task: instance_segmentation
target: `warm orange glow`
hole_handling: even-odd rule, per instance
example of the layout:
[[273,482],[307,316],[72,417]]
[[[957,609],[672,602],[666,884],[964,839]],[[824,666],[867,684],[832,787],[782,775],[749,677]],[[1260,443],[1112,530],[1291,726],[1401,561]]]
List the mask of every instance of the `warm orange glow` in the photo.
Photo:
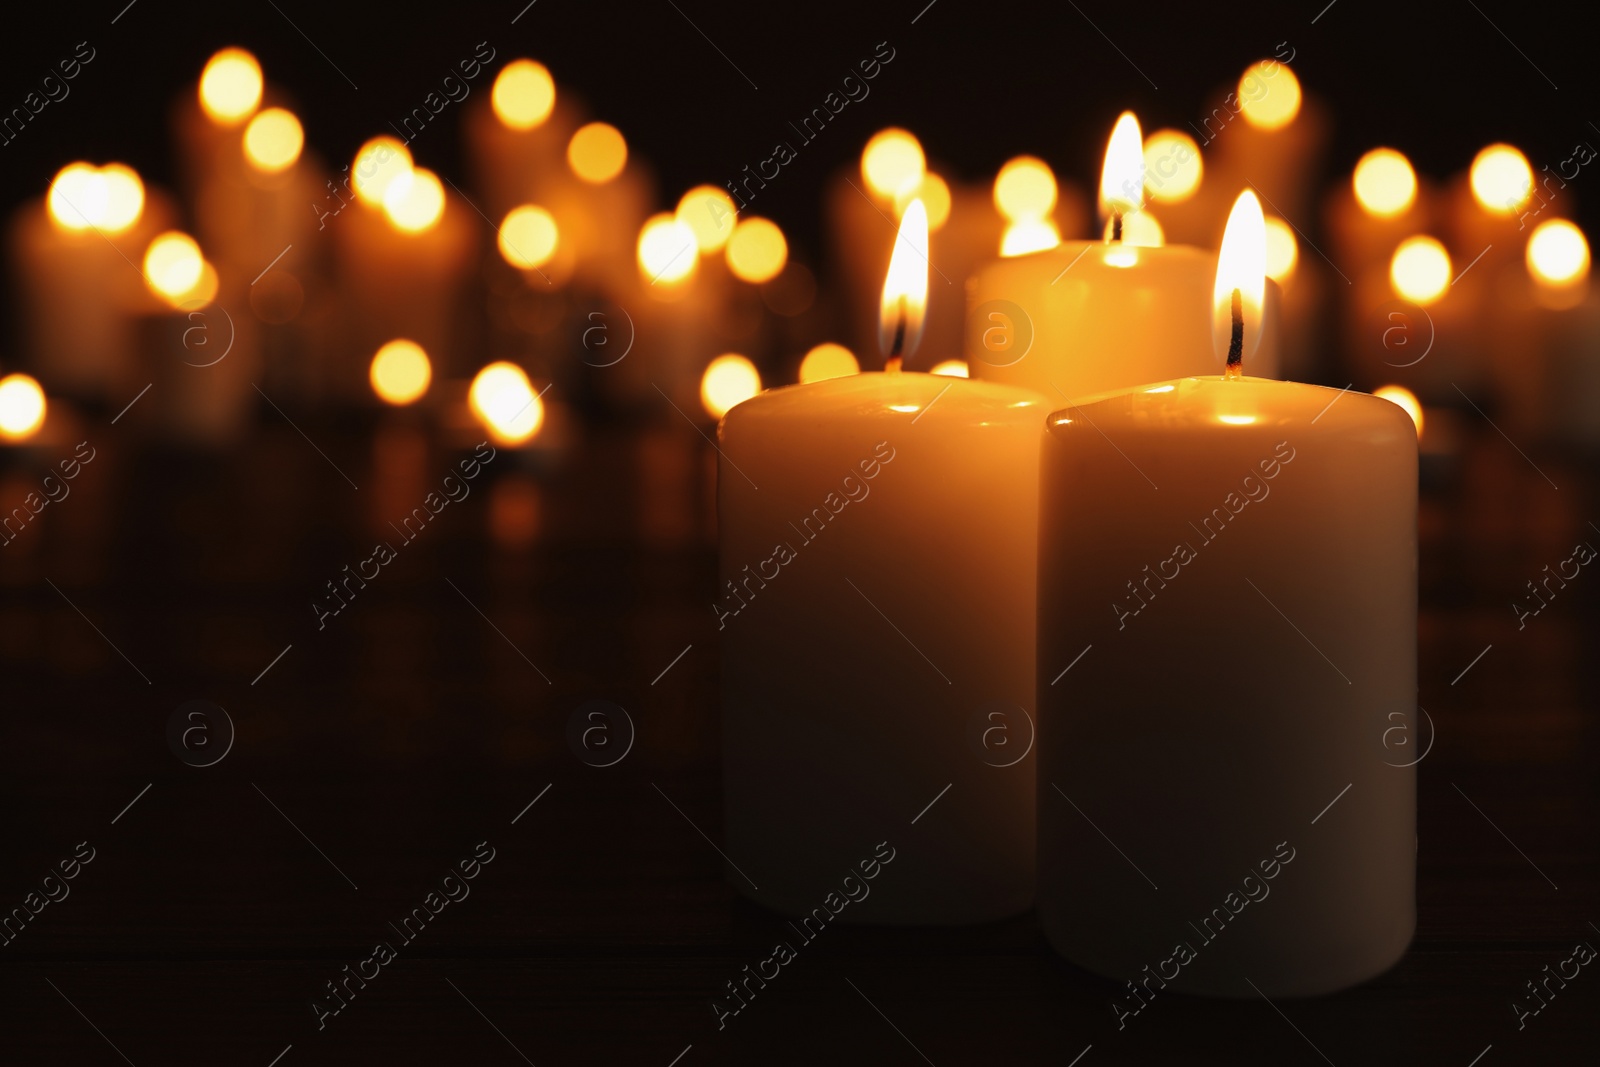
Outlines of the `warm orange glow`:
[[1529,239],[1526,250],[1526,264],[1531,275],[1539,282],[1554,287],[1574,286],[1584,282],[1589,272],[1591,259],[1589,246],[1581,230],[1571,222],[1563,219],[1552,219],[1537,226]]
[[1046,219],[1055,207],[1058,192],[1056,180],[1050,167],[1041,160],[1031,156],[1018,156],[1003,165],[995,178],[993,195],[995,204],[1001,215],[1011,222]]
[[592,122],[578,129],[570,140],[567,151],[568,162],[575,174],[583,180],[593,184],[607,183],[621,173],[627,161],[627,146],[624,137],[616,127],[603,122]]
[[679,201],[674,217],[693,231],[700,254],[705,255],[721,250],[729,239],[737,222],[737,211],[731,198],[721,189],[706,184],[690,189]]
[[1449,288],[1451,281],[1451,263],[1447,250],[1438,240],[1427,236],[1416,236],[1407,239],[1397,248],[1391,260],[1390,277],[1392,285],[1397,294],[1420,305],[1428,305],[1438,300]]
[[879,336],[880,351],[888,358],[906,357],[915,352],[922,336],[927,299],[929,267],[928,252],[928,228],[926,211],[920,200],[912,200],[903,215],[892,253],[880,299]]
[[45,394],[37,381],[29,375],[19,373],[0,378],[0,437],[9,440],[21,440],[32,436],[44,422],[47,408]]
[[932,367],[930,373],[936,375],[963,378],[969,378],[969,368],[967,362],[960,360],[952,359],[943,361]]
[[554,106],[556,93],[554,81],[549,72],[543,65],[528,59],[517,59],[506,65],[495,79],[491,94],[492,107],[500,122],[510,128],[521,131],[533,129],[546,121]]
[[1124,112],[1118,118],[1109,141],[1103,165],[1099,195],[1099,207],[1102,217],[1110,218],[1114,214],[1126,215],[1138,211],[1143,205],[1144,169],[1143,144],[1139,124],[1132,112]]
[[374,207],[382,207],[389,188],[398,180],[409,176],[413,169],[412,157],[406,145],[391,137],[379,136],[366,141],[358,151],[351,168],[355,190],[360,200]]
[[[1159,222],[1147,208],[1124,217],[1121,242],[1124,246],[1137,247],[1161,247],[1164,243],[1164,231]],[[1115,221],[1108,219],[1104,228],[1104,239],[1110,242],[1114,231]]]
[[1405,410],[1415,424],[1417,435],[1420,439],[1423,433],[1424,421],[1423,409],[1417,397],[1410,390],[1398,385],[1386,385],[1375,390],[1373,396],[1391,401]]
[[501,361],[487,365],[477,373],[469,389],[469,406],[479,420],[497,441],[504,444],[517,444],[530,438],[539,430],[544,418],[543,404],[524,371],[513,363]]
[[1518,149],[1506,144],[1495,144],[1482,149],[1475,158],[1470,168],[1470,183],[1475,200],[1484,210],[1497,215],[1511,215],[1521,211],[1528,203],[1532,194],[1533,174],[1527,159]]
[[384,344],[373,357],[369,373],[370,385],[381,400],[400,407],[414,402],[426,393],[431,381],[431,364],[425,351],[413,341],[397,338]]
[[1352,181],[1355,196],[1360,206],[1367,214],[1382,218],[1394,217],[1407,211],[1415,201],[1417,190],[1417,179],[1411,164],[1403,154],[1391,148],[1376,148],[1363,155],[1354,169]]
[[1213,293],[1212,331],[1214,348],[1219,357],[1228,354],[1232,330],[1232,295],[1236,290],[1240,293],[1243,325],[1242,357],[1247,360],[1253,355],[1260,338],[1266,271],[1266,225],[1260,204],[1254,192],[1247,191],[1239,195],[1231,211],[1218,255],[1218,264]]
[[498,237],[499,251],[507,263],[520,269],[533,269],[543,266],[553,257],[559,245],[559,229],[553,216],[543,207],[530,204],[517,207],[508,213],[499,230]]
[[1298,115],[1302,102],[1302,91],[1297,77],[1287,65],[1273,60],[1263,60],[1246,69],[1238,84],[1237,95],[1243,116],[1250,125],[1265,131],[1275,131],[1289,124]]
[[113,234],[125,231],[140,218],[144,204],[144,187],[137,173],[125,165],[113,163],[100,169],[79,161],[64,168],[53,179],[47,199],[50,216],[56,225],[72,230],[95,228]]
[[652,285],[661,282],[673,283],[687,278],[695,270],[698,259],[695,253],[697,242],[695,232],[687,223],[679,221],[672,215],[661,213],[647,220],[642,229],[637,247],[638,263],[643,274]]
[[921,199],[928,214],[930,232],[938,232],[948,220],[952,204],[952,198],[948,184],[939,175],[928,172],[918,184],[900,192],[895,198],[896,215],[902,215],[912,199]]
[[711,416],[719,419],[734,406],[758,394],[761,390],[760,376],[754,364],[742,355],[730,353],[719,356],[708,365],[703,375],[700,390],[702,405]]
[[263,78],[260,65],[252,54],[240,48],[226,48],[213,55],[204,68],[199,85],[199,95],[202,108],[213,121],[226,126],[236,125],[254,112],[259,105],[263,90]]
[[1230,425],[1251,425],[1257,422],[1258,417],[1255,415],[1243,414],[1219,414],[1217,417],[1220,422]]
[[434,173],[424,168],[416,168],[410,173],[390,183],[384,194],[383,207],[390,221],[396,228],[406,233],[419,233],[433,228],[442,217],[445,201],[442,184]]
[[1018,221],[1010,224],[1003,233],[1000,252],[1001,257],[1014,257],[1055,248],[1062,242],[1059,233],[1053,221],[1033,219]]
[[298,159],[303,149],[304,136],[301,124],[293,113],[283,108],[269,108],[258,113],[251,120],[245,131],[243,146],[246,158],[253,167],[265,173],[276,174],[291,167]]
[[194,310],[209,304],[215,299],[220,283],[218,274],[213,264],[202,260],[199,277],[193,286],[176,296],[167,298],[172,306],[188,310]]
[[765,218],[752,217],[739,221],[728,242],[725,254],[729,268],[736,277],[751,283],[761,283],[779,275],[787,261],[787,242],[779,227]]
[[1144,140],[1143,157],[1145,168],[1145,191],[1152,200],[1162,203],[1175,203],[1187,200],[1197,191],[1203,176],[1203,164],[1199,146],[1187,133],[1172,129],[1163,129],[1153,133]]
[[862,175],[870,192],[883,199],[892,199],[903,190],[914,186],[921,181],[926,170],[926,162],[923,150],[917,138],[906,130],[895,128],[888,128],[874,135],[863,150],[861,165]]
[[799,381],[804,384],[852,375],[859,372],[859,364],[854,355],[847,347],[827,341],[814,347],[804,356],[799,368]]
[[152,291],[168,300],[181,299],[202,281],[204,261],[197,243],[188,235],[175,231],[169,231],[158,236],[148,245],[143,264],[143,272]]
[[1293,229],[1285,220],[1275,217],[1266,218],[1266,257],[1265,266],[1267,275],[1282,285],[1293,274],[1298,258],[1298,247],[1296,235]]

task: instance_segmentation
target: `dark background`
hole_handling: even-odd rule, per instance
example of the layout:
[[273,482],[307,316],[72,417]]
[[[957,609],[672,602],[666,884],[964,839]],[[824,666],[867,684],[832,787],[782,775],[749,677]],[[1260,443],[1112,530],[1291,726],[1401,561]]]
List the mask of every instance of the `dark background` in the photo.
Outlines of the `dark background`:
[[[546,62],[562,91],[577,91],[658,170],[665,198],[704,181],[718,184],[770,154],[772,145],[884,39],[898,51],[893,65],[791,166],[800,177],[763,191],[761,206],[819,262],[820,203],[814,191],[834,166],[855,160],[869,135],[887,125],[905,125],[954,176],[985,180],[1010,156],[1031,152],[1086,188],[1097,182],[1107,135],[1118,112],[1133,108],[1146,131],[1198,121],[1214,91],[1231,88],[1244,68],[1288,41],[1303,88],[1331,106],[1335,126],[1327,174],[1343,176],[1366,149],[1387,144],[1407,153],[1420,173],[1442,179],[1465,169],[1480,147],[1500,139],[1519,146],[1537,169],[1567,159],[1575,142],[1600,137],[1590,125],[1596,80],[1591,41],[1570,22],[1573,11],[1484,0],[1481,13],[1465,0],[1396,3],[1338,0],[1312,25],[1326,1],[1212,3],[1022,3],[940,0],[911,24],[927,0],[890,3],[735,3],[724,0],[659,0],[539,0],[512,26],[522,3],[372,4],[139,1],[113,26],[120,4],[41,5],[10,13],[0,43],[0,101],[8,110],[83,39],[99,51],[66,100],[49,106],[15,143],[0,148],[0,203],[41,194],[58,168],[75,159],[127,161],[152,183],[176,184],[163,122],[172,99],[188,92],[208,56],[228,44],[254,50],[271,84],[289,93],[314,148],[336,166],[413,107],[482,40],[498,50],[494,68],[521,54]],[[457,107],[413,146],[420,162],[463,184]],[[685,14],[760,88],[755,90],[684,18]],[[1575,182],[1577,221],[1594,228]]]
[[[1166,998],[1122,1034],[1108,1006],[1118,989],[1065,964],[1044,945],[1033,917],[957,932],[836,929],[723,1032],[707,1001],[769,949],[778,918],[739,899],[707,839],[720,840],[713,529],[705,514],[707,449],[677,417],[595,433],[563,466],[508,457],[323,634],[305,606],[322,581],[366,554],[383,456],[427,438],[415,465],[428,488],[459,455],[403,416],[309,417],[302,424],[363,490],[352,491],[296,432],[263,406],[247,446],[214,455],[141,444],[100,420],[87,426],[102,455],[0,562],[0,904],[8,909],[85,838],[99,856],[0,958],[0,1063],[103,1063],[570,1063],[714,1063],[1467,1063],[1573,1063],[1593,1054],[1600,980],[1590,967],[1522,1032],[1507,1005],[1600,920],[1595,638],[1600,588],[1588,574],[1522,631],[1505,605],[1599,520],[1592,455],[1529,447],[1550,485],[1485,424],[1476,424],[1447,471],[1424,480],[1420,540],[1419,700],[1439,729],[1419,775],[1419,928],[1414,950],[1389,974],[1338,996],[1277,1005]],[[417,103],[477,42],[541,60],[656,167],[665,195],[753,164],[883,39],[898,58],[761,200],[812,263],[822,263],[820,187],[881,126],[905,124],[953,175],[983,179],[1010,155],[1032,151],[1084,186],[1094,181],[1112,119],[1131,106],[1149,128],[1187,125],[1210,95],[1287,40],[1300,81],[1334,116],[1330,181],[1376,144],[1397,146],[1436,179],[1461,171],[1485,143],[1510,140],[1539,168],[1592,137],[1593,44],[1564,11],[1478,3],[1560,88],[1556,90],[1470,3],[1388,4],[1280,4],[938,3],[853,4],[676,3],[759,87],[752,87],[666,0],[615,3],[539,0],[512,26],[521,4],[176,3],[111,4],[8,10],[0,40],[0,107],[10,109],[84,39],[99,53],[80,77],[0,154],[0,205],[38,196],[65,162],[126,160],[153,184],[175,186],[167,112],[219,46],[249,47],[294,105],[322,158],[339,162]],[[500,850],[465,902],[453,906],[322,1033],[307,1003],[481,839]],[[639,726],[637,749],[614,769],[585,766],[564,737],[572,710],[595,698],[617,701]],[[202,770],[180,764],[165,735],[174,708],[197,697],[225,706],[240,735],[227,760]],[[637,460],[647,450],[690,457],[676,484],[693,533],[667,546],[636,536],[650,487]],[[489,536],[491,501],[509,485],[539,501],[537,544],[510,549]],[[419,161],[462,183],[458,108],[414,144]],[[1579,180],[1563,202],[1593,232]]]

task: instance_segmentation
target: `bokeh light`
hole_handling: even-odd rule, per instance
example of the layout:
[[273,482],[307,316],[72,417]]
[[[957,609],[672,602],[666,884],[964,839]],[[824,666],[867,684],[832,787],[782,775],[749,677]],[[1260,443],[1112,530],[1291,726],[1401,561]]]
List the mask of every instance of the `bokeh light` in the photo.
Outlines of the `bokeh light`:
[[863,151],[861,165],[862,175],[870,191],[885,199],[892,199],[904,190],[913,187],[921,181],[926,169],[925,155],[918,139],[908,131],[898,128],[888,128],[873,135]]
[[1424,422],[1423,409],[1419,400],[1410,390],[1398,385],[1386,385],[1375,390],[1373,395],[1390,401],[1405,410],[1414,423],[1418,437],[1422,437]]
[[498,245],[500,253],[507,263],[520,269],[532,269],[540,267],[549,262],[559,246],[559,227],[550,212],[538,205],[529,204],[514,208],[506,217],[498,231]]
[[1038,219],[1024,219],[1010,224],[1003,233],[1000,253],[1001,257],[1013,257],[1056,248],[1062,241],[1054,222]]
[[733,201],[724,190],[707,184],[690,189],[680,200],[675,213],[676,220],[687,225],[694,235],[700,254],[705,255],[721,250],[730,238],[737,222],[737,211]]
[[112,234],[125,231],[141,217],[145,199],[144,187],[137,173],[126,165],[114,163],[100,169],[82,161],[63,168],[52,181],[47,199],[50,217],[56,225],[72,230],[98,229]]
[[431,381],[431,363],[424,349],[413,341],[397,338],[379,348],[371,363],[369,375],[371,386],[378,397],[387,403],[398,406],[410,404],[426,394]]
[[10,440],[20,440],[32,436],[43,423],[47,408],[45,394],[37,381],[29,375],[18,373],[0,379],[0,436]]
[[1276,217],[1266,217],[1266,272],[1269,277],[1282,284],[1293,274],[1298,258],[1298,246],[1297,237],[1292,227],[1283,219]]
[[1177,203],[1190,199],[1199,188],[1203,175],[1203,163],[1199,147],[1187,133],[1172,129],[1163,129],[1154,132],[1145,138],[1143,148],[1145,167],[1145,189],[1150,198],[1160,203]]
[[703,406],[712,417],[720,419],[729,409],[759,393],[762,389],[759,373],[752,362],[742,355],[730,353],[719,356],[708,365],[702,377],[700,395]]
[[592,122],[578,129],[570,140],[567,151],[568,162],[575,174],[582,179],[593,184],[607,183],[621,173],[627,161],[627,146],[624,137],[616,127],[603,122]]
[[1058,190],[1054,175],[1050,167],[1037,157],[1020,156],[1010,160],[1001,167],[995,179],[993,194],[996,207],[1008,221],[1033,220],[1047,218],[1056,204]]
[[528,59],[517,59],[506,65],[496,78],[491,91],[492,108],[499,121],[509,128],[521,131],[530,130],[545,122],[554,107],[556,92],[554,82],[546,66]]
[[445,202],[442,184],[434,173],[424,168],[416,168],[408,174],[390,183],[384,194],[383,204],[386,215],[396,228],[407,233],[420,233],[436,226],[443,214]]
[[497,441],[503,444],[515,444],[528,440],[539,430],[544,418],[543,404],[524,371],[516,364],[500,361],[487,365],[475,376],[469,390],[469,407]]
[[152,290],[159,295],[170,300],[183,298],[201,281],[204,261],[199,247],[192,237],[178,231],[169,231],[153,239],[147,249],[143,264],[143,272]]
[[236,125],[255,111],[261,100],[263,89],[263,77],[260,65],[251,53],[239,48],[226,48],[213,55],[204,68],[199,85],[199,95],[202,108],[210,118],[222,125]]
[[1447,250],[1437,239],[1425,236],[1416,236],[1403,241],[1393,255],[1390,268],[1391,283],[1398,294],[1420,305],[1430,304],[1438,300],[1451,285],[1451,263]]
[[279,173],[289,168],[298,160],[304,146],[304,133],[300,122],[292,112],[282,108],[268,108],[255,115],[246,128],[243,145],[246,158],[256,169],[269,174]]
[[836,343],[826,342],[814,347],[806,353],[799,367],[799,382],[809,383],[853,375],[859,372],[859,364],[853,353],[847,348]]
[[1417,180],[1413,167],[1403,154],[1391,148],[1376,148],[1363,155],[1353,171],[1352,182],[1354,194],[1360,206],[1367,214],[1382,218],[1394,217],[1407,211],[1415,201],[1417,190]]
[[1525,155],[1516,148],[1506,144],[1493,144],[1481,150],[1474,159],[1470,171],[1470,184],[1475,200],[1484,210],[1497,215],[1510,215],[1521,211],[1528,203],[1532,194],[1533,174]]
[[762,283],[776,276],[783,268],[787,260],[787,242],[780,228],[768,219],[752,217],[739,222],[728,242],[726,252],[728,266],[735,276],[750,283]]
[[940,362],[931,368],[930,373],[934,375],[962,378],[970,377],[968,364],[964,360],[951,359]]
[[903,190],[895,196],[895,207],[897,215],[902,214],[913,199],[921,199],[927,212],[930,232],[937,232],[947,221],[951,212],[952,198],[948,183],[938,175],[930,172],[925,174],[920,182]]
[[1529,239],[1526,250],[1526,264],[1531,274],[1539,281],[1556,286],[1570,286],[1586,280],[1590,266],[1590,250],[1582,231],[1571,222],[1563,219],[1551,219],[1536,227]]
[[698,258],[696,254],[697,240],[693,228],[669,214],[663,213],[650,218],[642,228],[637,247],[638,263],[643,274],[651,284],[662,282],[672,283],[687,278],[695,270]]
[[358,151],[351,168],[355,190],[360,200],[374,207],[382,207],[388,188],[398,180],[410,175],[413,169],[412,157],[407,147],[396,139],[385,135],[373,138],[364,143]]
[[1302,102],[1302,90],[1297,77],[1287,65],[1273,60],[1263,60],[1246,69],[1238,84],[1237,96],[1243,116],[1250,125],[1265,131],[1275,131],[1289,124],[1298,115]]

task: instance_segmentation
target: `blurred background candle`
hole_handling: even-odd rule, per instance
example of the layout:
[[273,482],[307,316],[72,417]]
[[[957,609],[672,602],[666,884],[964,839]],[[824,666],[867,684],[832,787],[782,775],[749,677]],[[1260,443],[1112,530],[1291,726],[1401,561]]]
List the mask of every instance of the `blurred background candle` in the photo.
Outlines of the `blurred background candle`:
[[1269,210],[1297,221],[1311,217],[1314,177],[1320,170],[1330,131],[1330,122],[1324,107],[1305,96],[1299,79],[1289,65],[1295,51],[1284,57],[1281,45],[1278,56],[1252,63],[1241,75],[1233,93],[1211,110],[1201,122],[1202,146],[1210,150],[1226,192],[1246,186],[1259,190]]
[[[1159,971],[1162,989],[1238,997],[1310,995],[1345,988],[1385,971],[1405,953],[1415,925],[1415,769],[1385,762],[1384,729],[1416,710],[1417,446],[1414,423],[1395,403],[1363,394],[1231,375],[1186,378],[1115,394],[1048,417],[1042,471],[1040,604],[1039,913],[1051,945],[1076,964],[1120,982]],[[1259,331],[1265,234],[1259,206],[1248,192],[1230,223],[1217,267],[1217,335],[1247,362]]]
[[[1143,217],[1144,155],[1136,119],[1124,112],[1107,150],[1101,184],[1101,206],[1108,233],[1120,229],[1120,239],[1067,242],[1037,253],[1002,258],[983,267],[968,284],[967,361],[975,377],[1028,387],[1060,401],[1177,375],[1220,372],[1222,365],[1209,346],[1213,264],[1210,256],[1196,248],[1135,243],[1161,239]],[[1039,207],[1042,174],[1014,192],[997,185],[997,196]],[[1277,373],[1276,351],[1269,348],[1257,358],[1263,376]]]
[[389,138],[377,138],[361,147],[354,164],[357,203],[332,226],[340,283],[349,305],[343,312],[342,340],[329,371],[337,380],[336,392],[350,399],[365,392],[365,362],[350,355],[372,351],[394,335],[409,337],[424,348],[445,373],[467,357],[466,333],[457,320],[483,221],[430,170],[414,166],[403,147]]
[[[851,374],[765,392],[727,411],[720,428],[719,518],[722,585],[714,602],[723,648],[723,750],[726,850],[730,883],[754,899],[788,915],[804,915],[886,839],[894,850],[893,871],[841,917],[862,922],[945,924],[988,921],[1022,913],[1033,899],[1032,763],[1024,738],[1031,736],[1037,434],[1044,398],[1019,388],[901,371],[899,359],[916,347],[927,289],[926,210],[915,201],[908,205],[883,292],[886,373]],[[1001,759],[970,740],[990,724],[984,712],[998,709],[1018,740],[1017,756]],[[950,794],[912,827],[912,817],[947,788]]]
[[44,197],[26,202],[14,215],[10,237],[11,268],[21,291],[22,343],[26,361],[50,388],[80,398],[110,402],[124,392],[133,379],[134,313],[147,299],[137,265],[152,235],[170,223],[174,212],[164,197],[148,191],[136,171],[117,162],[100,167],[78,161],[59,170]]
[[466,105],[463,123],[474,188],[480,193],[479,206],[493,218],[501,215],[520,202],[548,197],[564,179],[565,155],[571,136],[581,123],[576,105],[559,95],[553,78],[545,65],[525,57],[508,61],[497,74],[488,93],[475,103]]

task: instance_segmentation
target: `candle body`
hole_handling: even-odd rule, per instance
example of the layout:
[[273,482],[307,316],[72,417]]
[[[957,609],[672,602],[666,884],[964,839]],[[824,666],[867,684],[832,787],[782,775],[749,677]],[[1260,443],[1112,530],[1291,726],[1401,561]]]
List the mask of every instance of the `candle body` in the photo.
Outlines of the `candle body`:
[[723,644],[723,718],[726,850],[731,885],[762,903],[792,915],[808,915],[883,841],[895,852],[893,871],[841,914],[851,921],[932,924],[988,921],[1023,912],[1033,902],[1033,731],[1038,429],[1045,398],[1015,388],[911,373],[873,373],[770,391],[730,410],[720,429],[719,512],[722,594],[716,605]]
[[1392,966],[1408,946],[1415,924],[1415,748],[1400,743],[1397,728],[1420,742],[1415,703],[1417,450],[1413,425],[1397,405],[1363,394],[1248,378],[1237,381],[1188,379],[1109,398],[1050,416],[1042,458],[1040,611],[1039,912],[1051,944],[1075,963],[1114,979],[1141,979],[1147,966],[1178,991],[1233,996],[1312,995],[1353,985]]
[[[972,376],[1032,389],[1059,403],[1098,393],[1184,376],[1222,373],[1224,357],[1213,354],[1211,320],[1216,265],[1214,254],[1185,246],[1139,247],[1069,240],[1053,250],[990,262],[968,282],[967,354]],[[1249,360],[1252,373],[1269,378],[1277,374],[1276,329],[1267,322],[1260,350]]]

